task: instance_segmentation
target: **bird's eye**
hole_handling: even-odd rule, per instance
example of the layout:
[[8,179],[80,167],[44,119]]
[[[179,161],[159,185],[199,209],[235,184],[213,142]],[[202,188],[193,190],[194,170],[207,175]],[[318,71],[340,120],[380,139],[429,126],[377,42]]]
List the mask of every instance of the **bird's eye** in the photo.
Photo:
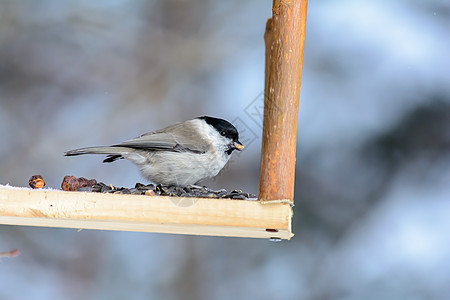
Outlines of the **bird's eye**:
[[226,132],[224,129],[223,132],[222,130],[220,134],[223,136],[227,135],[226,134]]

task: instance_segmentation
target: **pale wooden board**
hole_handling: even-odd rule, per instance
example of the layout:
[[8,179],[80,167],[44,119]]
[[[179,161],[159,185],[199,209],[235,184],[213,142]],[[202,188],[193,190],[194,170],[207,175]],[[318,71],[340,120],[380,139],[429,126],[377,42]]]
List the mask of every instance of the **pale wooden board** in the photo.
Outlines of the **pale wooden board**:
[[[0,186],[0,224],[88,229],[136,231],[201,235],[288,239],[292,238],[291,227],[292,209],[289,204],[282,203],[272,204],[262,204],[258,201],[202,198],[186,198],[162,196],[149,196],[58,191],[52,190],[11,189]],[[272,232],[275,228],[279,232]]]

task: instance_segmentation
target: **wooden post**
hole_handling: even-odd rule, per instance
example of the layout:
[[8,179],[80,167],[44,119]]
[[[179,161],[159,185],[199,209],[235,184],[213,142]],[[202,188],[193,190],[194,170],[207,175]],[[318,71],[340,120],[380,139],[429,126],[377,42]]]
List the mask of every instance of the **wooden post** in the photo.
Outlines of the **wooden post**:
[[294,197],[296,141],[298,112],[302,69],[307,6],[307,0],[274,0],[272,9],[273,17],[267,21],[265,36],[266,55],[264,111],[262,144],[261,165],[259,187],[259,199],[263,202],[292,202]]

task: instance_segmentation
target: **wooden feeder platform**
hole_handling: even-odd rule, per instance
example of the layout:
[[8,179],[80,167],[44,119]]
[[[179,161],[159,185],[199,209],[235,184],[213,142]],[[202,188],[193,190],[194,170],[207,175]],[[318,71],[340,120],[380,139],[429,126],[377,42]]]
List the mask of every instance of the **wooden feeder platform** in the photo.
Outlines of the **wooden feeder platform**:
[[39,190],[25,189],[16,189],[0,186],[0,224],[85,229],[114,230],[218,236],[227,236],[274,239],[290,239],[292,235],[291,230],[292,209],[288,203],[261,204],[258,200],[238,200],[226,199],[135,195],[77,192],[71,192],[43,189]]

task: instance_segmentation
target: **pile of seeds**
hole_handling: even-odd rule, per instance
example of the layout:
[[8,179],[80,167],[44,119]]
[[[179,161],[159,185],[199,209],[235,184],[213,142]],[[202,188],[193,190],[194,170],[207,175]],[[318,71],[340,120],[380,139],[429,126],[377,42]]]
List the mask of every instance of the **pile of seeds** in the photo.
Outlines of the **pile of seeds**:
[[226,198],[240,200],[258,199],[255,194],[246,193],[240,190],[236,190],[228,191],[224,189],[218,190],[213,190],[206,187],[189,186],[183,187],[171,186],[150,184],[146,185],[141,183],[136,183],[135,187],[133,188],[116,187],[99,182],[91,187],[89,186],[79,188],[78,191],[107,193],[124,194],[149,195],[169,196],[180,197],[216,198]]
[[[87,179],[83,177],[78,178],[74,176],[68,175],[63,178],[61,189],[65,191],[73,191],[94,192],[103,193],[128,194],[158,196],[186,197],[207,198],[224,198],[240,200],[257,200],[257,196],[254,194],[244,192],[240,190],[236,190],[228,191],[224,189],[217,190],[213,190],[206,187],[193,186],[189,185],[184,187],[148,184],[136,183],[134,188],[115,187],[111,185],[107,185],[94,179]],[[41,188],[46,185],[41,175],[34,175],[30,178],[29,183],[30,187],[37,189]]]

